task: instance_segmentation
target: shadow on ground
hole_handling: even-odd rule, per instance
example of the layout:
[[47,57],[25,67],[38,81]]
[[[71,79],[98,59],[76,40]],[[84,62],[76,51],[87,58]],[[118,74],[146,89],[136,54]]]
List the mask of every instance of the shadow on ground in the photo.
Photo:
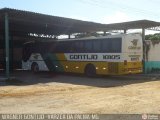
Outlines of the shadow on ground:
[[22,86],[40,84],[45,84],[52,83],[50,84],[59,83],[64,83],[78,85],[82,85],[98,87],[104,88],[111,87],[123,86],[133,84],[143,83],[153,81],[157,81],[159,80],[159,76],[155,75],[152,76],[139,74],[135,75],[131,75],[115,76],[99,76],[92,78],[85,77],[84,75],[76,74],[67,74],[61,73],[55,74],[57,73],[42,72],[35,74],[32,73],[27,71],[14,71],[11,75],[11,79],[6,81],[3,73],[0,73],[0,86]]

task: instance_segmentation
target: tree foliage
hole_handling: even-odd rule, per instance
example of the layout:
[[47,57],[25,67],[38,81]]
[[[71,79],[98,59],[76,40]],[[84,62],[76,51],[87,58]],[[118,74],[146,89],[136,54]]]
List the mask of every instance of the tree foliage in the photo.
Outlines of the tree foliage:
[[151,35],[147,35],[145,36],[145,40],[160,40],[160,33],[158,33]]

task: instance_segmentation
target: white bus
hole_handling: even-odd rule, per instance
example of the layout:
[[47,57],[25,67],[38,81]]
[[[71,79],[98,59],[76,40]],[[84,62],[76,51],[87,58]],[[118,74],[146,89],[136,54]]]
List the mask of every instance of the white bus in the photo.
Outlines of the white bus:
[[97,37],[70,39],[59,40],[50,42],[32,42],[24,44],[23,55],[22,68],[27,70],[31,70],[35,72],[40,71],[66,72],[79,73],[83,73],[89,76],[94,76],[95,74],[110,75],[119,75],[133,73],[142,73],[142,56],[143,51],[142,42],[142,38],[140,34],[121,34],[119,35],[110,35],[102,37]]

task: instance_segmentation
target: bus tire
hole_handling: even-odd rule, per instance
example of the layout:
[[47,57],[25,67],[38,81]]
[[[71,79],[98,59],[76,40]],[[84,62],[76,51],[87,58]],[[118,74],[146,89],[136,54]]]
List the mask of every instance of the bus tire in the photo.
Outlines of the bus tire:
[[31,70],[34,74],[35,73],[39,72],[39,67],[37,63],[35,62],[34,63],[33,62],[31,66]]
[[92,77],[96,76],[96,70],[94,65],[92,64],[88,64],[87,66],[86,64],[85,70],[86,71],[84,71],[86,76],[88,77]]

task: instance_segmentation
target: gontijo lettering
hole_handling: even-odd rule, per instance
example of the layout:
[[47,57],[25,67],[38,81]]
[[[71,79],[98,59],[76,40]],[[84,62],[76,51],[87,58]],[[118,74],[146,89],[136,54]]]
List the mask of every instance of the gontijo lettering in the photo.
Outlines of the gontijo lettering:
[[96,60],[101,59],[101,58],[105,60],[110,59],[118,59],[116,60],[120,59],[120,55],[100,55],[92,54],[94,55],[85,54],[83,55],[71,55],[69,56],[70,60]]
[[98,59],[98,55],[70,55],[70,59],[72,60],[73,59],[77,59],[86,60],[84,59],[91,60],[97,60]]

